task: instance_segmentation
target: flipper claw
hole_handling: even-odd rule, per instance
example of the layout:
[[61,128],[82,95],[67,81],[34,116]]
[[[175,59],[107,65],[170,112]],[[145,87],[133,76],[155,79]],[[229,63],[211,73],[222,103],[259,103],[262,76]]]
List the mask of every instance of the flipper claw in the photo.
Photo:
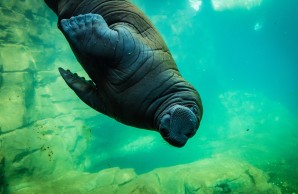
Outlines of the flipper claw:
[[61,75],[67,84],[78,96],[78,97],[88,105],[98,111],[103,113],[104,109],[103,103],[102,103],[100,99],[100,94],[99,96],[98,91],[94,83],[90,80],[87,81],[84,77],[80,77],[77,73],[73,73],[69,70],[64,70],[63,68],[59,67],[58,69]]

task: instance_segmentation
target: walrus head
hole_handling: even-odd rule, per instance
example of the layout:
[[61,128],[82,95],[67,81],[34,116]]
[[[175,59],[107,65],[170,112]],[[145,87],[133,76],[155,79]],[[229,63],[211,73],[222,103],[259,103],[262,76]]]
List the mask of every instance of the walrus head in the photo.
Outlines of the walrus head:
[[195,114],[197,114],[197,108],[194,107],[190,108],[183,106],[179,105],[175,105],[165,110],[159,122],[159,131],[163,138],[170,144],[176,147],[183,147],[186,143],[188,139],[194,136],[199,126],[199,122]]

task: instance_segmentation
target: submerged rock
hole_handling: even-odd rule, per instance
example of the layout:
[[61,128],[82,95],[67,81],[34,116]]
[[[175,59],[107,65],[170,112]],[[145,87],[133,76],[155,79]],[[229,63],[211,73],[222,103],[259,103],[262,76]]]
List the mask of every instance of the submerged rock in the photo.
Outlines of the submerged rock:
[[3,79],[2,75],[3,69],[3,65],[0,64],[0,89],[3,83]]
[[26,79],[29,75],[25,72],[18,72],[16,73],[2,73],[3,80],[3,84],[0,90],[0,106],[1,110],[0,115],[0,127],[2,128],[2,132],[6,132],[20,127],[24,124],[23,122],[24,116],[26,109],[25,105],[25,101],[27,86]]
[[15,194],[32,193],[102,193],[111,194],[115,193],[122,194],[126,194],[130,193],[137,194],[170,194],[175,193],[180,194],[237,193],[263,193],[278,194],[282,192],[277,187],[268,182],[267,176],[260,170],[245,162],[227,158],[211,158],[198,161],[194,163],[156,169],[150,172],[137,176],[133,169],[126,169],[112,168],[103,170],[97,173],[71,172],[53,180],[36,180],[32,179],[25,184],[10,187],[10,191]]
[[0,152],[0,193],[4,193],[5,183],[4,168],[4,161],[5,161],[3,156],[2,156]]

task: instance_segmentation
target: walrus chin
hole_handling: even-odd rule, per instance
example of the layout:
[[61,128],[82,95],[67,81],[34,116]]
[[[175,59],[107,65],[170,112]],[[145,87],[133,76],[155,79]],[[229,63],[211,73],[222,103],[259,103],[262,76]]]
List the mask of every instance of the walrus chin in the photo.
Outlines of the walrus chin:
[[182,147],[187,143],[187,141],[189,138],[184,135],[184,137],[182,134],[181,136],[167,137],[163,137],[165,141],[166,141],[171,145],[175,147],[181,148]]
[[177,147],[183,147],[186,143],[188,139],[194,136],[198,128],[199,124],[194,112],[192,111],[193,109],[179,105],[174,105],[174,106],[167,109],[164,113],[160,120],[159,129],[159,131],[161,135],[164,139],[166,141],[171,145]]

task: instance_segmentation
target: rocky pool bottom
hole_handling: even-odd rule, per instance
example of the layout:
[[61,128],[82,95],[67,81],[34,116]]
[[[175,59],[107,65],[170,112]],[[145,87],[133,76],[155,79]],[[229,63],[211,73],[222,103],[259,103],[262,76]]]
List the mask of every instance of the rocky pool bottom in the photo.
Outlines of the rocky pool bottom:
[[[205,159],[189,164],[156,169],[147,173],[138,175],[133,169],[129,169],[111,168],[103,170],[97,173],[90,173],[74,171],[67,172],[54,176],[45,175],[33,176],[25,175],[20,172],[19,176],[11,180],[7,179],[2,175],[0,180],[2,185],[1,192],[6,193],[24,194],[31,193],[104,193],[110,194],[117,193],[122,194],[135,193],[133,194],[142,193],[152,194],[177,193],[181,194],[236,193],[266,193],[270,194],[289,193],[295,193],[294,189],[293,191],[286,190],[289,186],[282,185],[282,189],[278,187],[275,182],[271,182],[270,177],[263,171],[245,162],[223,157]],[[1,165],[1,173],[3,173],[3,158]]]

